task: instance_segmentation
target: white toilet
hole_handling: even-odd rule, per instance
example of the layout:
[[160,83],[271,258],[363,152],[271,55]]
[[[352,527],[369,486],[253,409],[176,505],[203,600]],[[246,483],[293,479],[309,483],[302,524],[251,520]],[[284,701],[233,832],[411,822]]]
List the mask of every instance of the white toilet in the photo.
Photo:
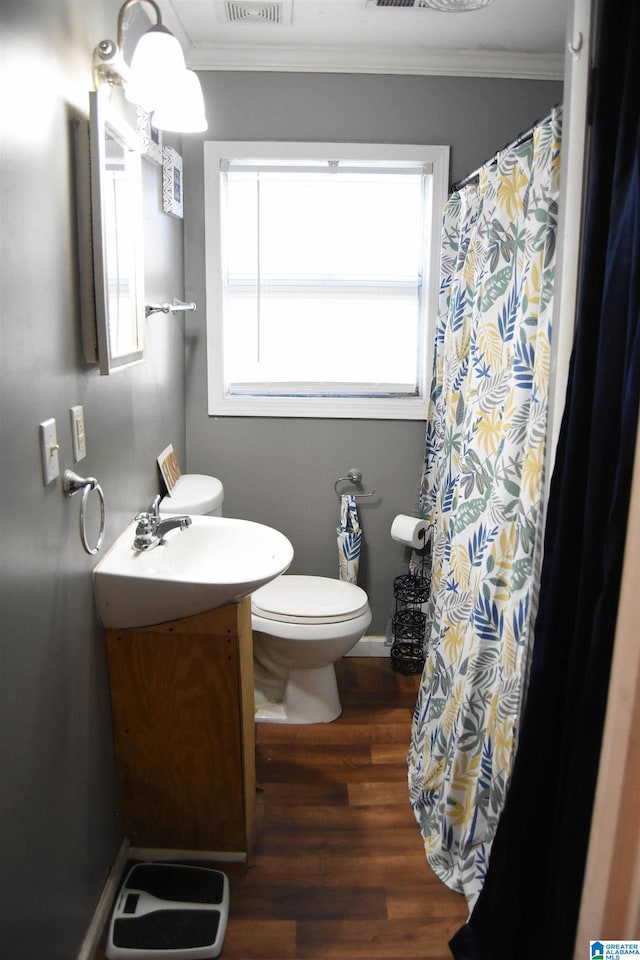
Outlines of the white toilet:
[[354,584],[325,577],[288,575],[284,574],[257,590],[252,597],[252,622],[254,641],[254,684],[257,721],[292,723],[330,722],[340,716],[341,708],[334,665],[335,661],[350,651],[362,637],[371,622],[372,617],[366,592]]
[[[353,648],[362,637],[371,622],[372,616],[366,592],[354,584],[330,578],[284,574],[259,589],[252,595],[256,720],[280,723],[312,723],[333,721],[341,712],[334,662]],[[178,481],[171,496],[166,496],[160,503],[160,514],[222,515],[223,485],[217,478],[196,474],[184,474]]]
[[195,474],[186,474],[179,477],[170,496],[165,496],[160,502],[160,514],[165,515],[184,514],[221,516],[224,496],[223,484],[216,478],[207,475]]

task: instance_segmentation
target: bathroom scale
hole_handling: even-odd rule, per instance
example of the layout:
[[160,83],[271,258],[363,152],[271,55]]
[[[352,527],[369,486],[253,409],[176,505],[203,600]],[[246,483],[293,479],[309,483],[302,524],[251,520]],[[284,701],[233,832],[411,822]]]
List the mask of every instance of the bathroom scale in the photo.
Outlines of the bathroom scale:
[[108,960],[143,960],[211,960],[218,957],[222,948],[227,924],[229,900],[229,881],[224,873],[210,868],[168,863],[138,863],[130,869],[117,896],[110,922],[105,953]]

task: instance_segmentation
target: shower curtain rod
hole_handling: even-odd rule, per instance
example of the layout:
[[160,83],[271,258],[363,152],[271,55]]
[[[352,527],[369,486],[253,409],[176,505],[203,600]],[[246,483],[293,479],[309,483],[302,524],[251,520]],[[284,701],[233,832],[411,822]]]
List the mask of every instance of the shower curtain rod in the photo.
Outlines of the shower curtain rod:
[[549,121],[553,113],[561,104],[556,104],[548,114],[534,122],[532,126],[527,130],[519,134],[513,141],[509,143],[500,150],[491,158],[483,163],[471,173],[451,185],[450,189],[450,193],[458,191],[475,179],[479,177],[481,170],[501,153],[515,148],[530,139],[538,126]]

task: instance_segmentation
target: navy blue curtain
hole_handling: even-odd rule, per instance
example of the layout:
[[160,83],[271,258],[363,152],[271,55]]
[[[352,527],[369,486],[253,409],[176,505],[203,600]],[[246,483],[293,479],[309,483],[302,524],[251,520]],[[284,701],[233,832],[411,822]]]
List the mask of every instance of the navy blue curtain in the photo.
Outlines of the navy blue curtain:
[[567,399],[550,493],[539,606],[528,694],[507,802],[497,830],[485,884],[468,923],[458,931],[449,945],[457,960],[572,960],[597,774],[618,603],[638,417],[640,382],[640,2],[636,0],[603,0],[596,63],[584,253],[577,328],[569,376]]

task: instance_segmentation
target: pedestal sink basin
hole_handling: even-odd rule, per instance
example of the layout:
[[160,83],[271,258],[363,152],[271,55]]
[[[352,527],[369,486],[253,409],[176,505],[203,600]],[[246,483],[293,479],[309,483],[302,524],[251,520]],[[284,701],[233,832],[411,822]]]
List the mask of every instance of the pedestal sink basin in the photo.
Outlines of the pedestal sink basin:
[[289,540],[277,530],[252,521],[208,516],[193,516],[191,525],[185,530],[175,529],[166,534],[165,542],[143,553],[133,549],[136,523],[132,521],[93,570],[96,607],[103,625],[110,628],[123,628],[147,626],[191,616],[229,603],[238,602],[286,570],[293,559],[293,548]]

